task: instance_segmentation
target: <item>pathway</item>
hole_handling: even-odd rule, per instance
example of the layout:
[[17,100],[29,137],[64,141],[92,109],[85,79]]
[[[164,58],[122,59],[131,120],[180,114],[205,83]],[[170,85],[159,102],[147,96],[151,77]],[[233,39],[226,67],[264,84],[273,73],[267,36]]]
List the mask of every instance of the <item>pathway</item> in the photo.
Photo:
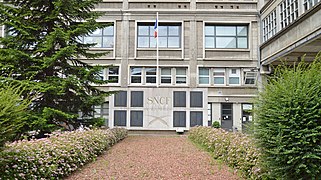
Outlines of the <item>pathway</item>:
[[122,179],[168,179],[172,180],[177,179],[198,179],[203,180],[207,179],[216,180],[233,180],[240,179],[229,168],[214,161],[208,153],[198,148],[189,141],[186,136],[152,136],[130,136],[114,146],[104,154],[98,157],[96,161],[85,166],[79,171],[73,174],[67,179],[74,180],[89,179],[87,180],[98,179]]

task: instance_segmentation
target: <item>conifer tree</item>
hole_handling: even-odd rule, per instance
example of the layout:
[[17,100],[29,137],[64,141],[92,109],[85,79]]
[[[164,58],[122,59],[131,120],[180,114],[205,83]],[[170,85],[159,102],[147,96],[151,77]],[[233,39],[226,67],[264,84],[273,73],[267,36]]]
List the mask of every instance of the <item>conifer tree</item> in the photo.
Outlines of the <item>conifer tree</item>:
[[109,25],[96,22],[96,20],[103,14],[92,10],[100,0],[9,0],[0,4],[0,25],[4,25],[5,29],[6,35],[0,39],[0,76],[24,84],[29,91],[24,92],[35,97],[30,108],[33,113],[29,118],[29,125],[47,132],[51,128],[63,123],[76,125],[79,124],[78,115],[80,110],[85,117],[90,117],[93,110],[93,106],[102,103],[108,92],[104,92],[91,85],[96,84],[108,83],[98,78],[99,72],[104,67],[100,66],[92,66],[79,59],[94,59],[100,57],[103,53],[90,53],[89,48],[96,44],[83,44],[79,38],[90,34],[99,28],[107,27]]

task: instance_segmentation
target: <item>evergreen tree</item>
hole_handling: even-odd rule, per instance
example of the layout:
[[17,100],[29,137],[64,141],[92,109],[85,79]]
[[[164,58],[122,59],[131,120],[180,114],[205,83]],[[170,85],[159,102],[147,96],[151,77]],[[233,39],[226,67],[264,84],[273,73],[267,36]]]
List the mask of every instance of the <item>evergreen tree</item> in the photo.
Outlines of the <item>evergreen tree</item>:
[[0,47],[0,76],[7,77],[14,81],[18,81],[26,86],[25,94],[31,95],[35,97],[30,108],[33,112],[29,119],[29,126],[46,131],[62,123],[71,124],[75,125],[79,124],[78,117],[79,110],[85,117],[91,117],[94,105],[101,104],[109,93],[102,91],[91,85],[96,84],[108,83],[103,80],[99,80],[99,72],[105,67],[99,66],[92,66],[80,60],[80,58],[87,59],[94,59],[100,57],[103,53],[90,53],[89,48],[96,44],[85,44],[80,41],[80,37],[88,35],[99,28],[107,27],[109,25],[96,22],[96,19],[100,17],[103,13],[93,11],[94,7],[101,0],[9,0],[0,4],[0,24],[5,26],[7,36],[0,38],[1,49]]

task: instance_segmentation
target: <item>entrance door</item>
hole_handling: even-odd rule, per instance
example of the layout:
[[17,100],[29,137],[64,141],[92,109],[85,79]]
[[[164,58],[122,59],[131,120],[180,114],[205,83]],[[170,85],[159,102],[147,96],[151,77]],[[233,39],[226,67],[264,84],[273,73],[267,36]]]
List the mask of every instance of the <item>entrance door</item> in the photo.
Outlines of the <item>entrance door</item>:
[[251,104],[242,104],[242,132],[246,132],[246,130],[249,124],[252,120],[252,115],[253,105]]
[[233,108],[232,110],[233,104],[231,103],[222,103],[221,106],[221,127],[226,130],[229,131],[233,131]]

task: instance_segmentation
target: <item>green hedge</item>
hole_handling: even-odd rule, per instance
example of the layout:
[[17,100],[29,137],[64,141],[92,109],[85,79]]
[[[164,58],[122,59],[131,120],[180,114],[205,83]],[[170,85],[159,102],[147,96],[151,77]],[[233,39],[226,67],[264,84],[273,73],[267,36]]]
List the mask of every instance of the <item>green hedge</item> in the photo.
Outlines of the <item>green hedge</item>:
[[259,166],[259,159],[260,155],[259,150],[255,147],[254,143],[251,138],[244,134],[240,133],[233,133],[225,131],[221,129],[212,128],[208,127],[195,127],[190,129],[189,134],[189,139],[203,147],[212,154],[215,159],[221,160],[227,164],[231,167],[239,171],[242,176],[246,178],[257,179],[261,178],[261,170]]
[[271,178],[288,180],[297,179],[321,179],[321,54],[319,54],[313,63],[307,64],[303,62],[291,67],[284,65],[277,67],[273,77],[269,78],[269,83],[264,85],[264,90],[260,93],[256,103],[255,113],[254,134],[257,140],[259,146],[262,150],[264,166]]
[[0,179],[61,179],[85,164],[86,163],[94,160],[97,156],[117,142],[121,140],[127,136],[127,130],[123,129],[117,129],[79,131],[67,132],[54,134],[47,138],[39,139],[28,141],[19,141],[7,145],[0,155]]

